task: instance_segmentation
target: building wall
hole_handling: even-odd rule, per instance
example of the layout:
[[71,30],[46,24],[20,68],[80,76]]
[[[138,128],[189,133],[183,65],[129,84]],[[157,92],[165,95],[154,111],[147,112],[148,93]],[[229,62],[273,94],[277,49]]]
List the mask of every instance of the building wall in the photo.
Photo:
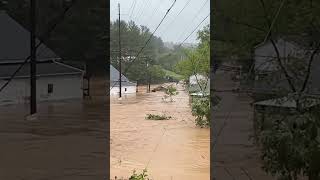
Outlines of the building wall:
[[[122,89],[122,93],[125,94],[135,94],[136,92],[136,86],[124,86],[120,89]],[[110,95],[118,95],[119,93],[119,87],[113,87],[110,91]]]
[[201,75],[197,75],[197,77],[194,75],[193,75],[189,77],[189,84],[195,85],[198,84],[198,80],[200,83],[201,80],[205,80],[206,82],[207,78],[205,76]]
[[[37,80],[37,100],[40,101],[54,100],[73,99],[77,99],[82,98],[83,94],[82,87],[82,75],[65,75],[63,76],[39,77]],[[5,104],[16,104],[29,103],[30,91],[30,79],[14,79],[0,94],[0,105]],[[48,84],[53,84],[53,92],[50,94],[48,94]],[[6,82],[0,79],[0,86]]]

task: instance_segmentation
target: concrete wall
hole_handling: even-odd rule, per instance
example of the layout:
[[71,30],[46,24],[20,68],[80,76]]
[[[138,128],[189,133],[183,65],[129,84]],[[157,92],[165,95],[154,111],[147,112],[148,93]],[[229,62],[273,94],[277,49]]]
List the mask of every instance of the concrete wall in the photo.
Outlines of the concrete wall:
[[[54,100],[73,99],[77,99],[82,98],[83,93],[82,88],[82,75],[65,75],[63,76],[39,77],[38,76],[37,83],[37,100],[40,101]],[[30,79],[14,79],[0,94],[0,104],[16,104],[29,103],[30,91]],[[53,84],[53,92],[50,94],[48,94],[48,84]],[[0,86],[6,82],[0,79]]]
[[[136,92],[136,86],[124,86],[120,89],[122,89],[122,94],[135,94]],[[110,95],[118,95],[119,93],[119,87],[113,87],[110,91]]]

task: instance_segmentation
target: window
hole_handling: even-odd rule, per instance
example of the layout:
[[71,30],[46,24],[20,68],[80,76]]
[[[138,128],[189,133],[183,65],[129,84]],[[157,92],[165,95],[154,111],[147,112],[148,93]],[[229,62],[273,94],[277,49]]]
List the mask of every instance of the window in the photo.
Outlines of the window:
[[53,84],[48,84],[48,94],[49,94],[53,93]]
[[125,93],[127,90],[127,88],[125,88]]

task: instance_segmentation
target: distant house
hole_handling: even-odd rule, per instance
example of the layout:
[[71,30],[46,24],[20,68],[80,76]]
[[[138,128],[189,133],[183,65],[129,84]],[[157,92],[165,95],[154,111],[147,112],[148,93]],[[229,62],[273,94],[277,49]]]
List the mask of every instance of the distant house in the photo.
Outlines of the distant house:
[[198,74],[197,75],[193,75],[189,77],[189,83],[190,85],[194,85],[198,84],[198,82],[202,81],[206,81],[207,79],[208,78],[202,75]]
[[[37,97],[38,101],[70,99],[77,98],[82,98],[82,83],[83,71],[77,68],[70,66],[58,61],[60,57],[43,44],[37,49]],[[7,14],[3,12],[0,12],[0,72],[0,87],[3,86],[12,75],[21,65],[30,54],[30,33],[14,20]],[[7,104],[28,103],[30,99],[30,64],[26,63],[19,71],[6,88],[0,92],[0,104]]]
[[[199,74],[195,75],[193,75],[189,77],[189,92],[198,92],[202,90],[200,89],[202,88],[206,88],[205,91],[208,92],[209,92],[210,88],[210,79],[207,77],[203,75]],[[204,83],[206,82],[207,84]],[[199,87],[201,86],[201,88]]]
[[[257,94],[271,94],[275,91],[281,89],[285,89],[289,90],[289,85],[287,81],[278,64],[276,57],[276,52],[273,46],[269,40],[268,42],[262,43],[255,47],[254,52],[254,60],[255,62],[254,67],[255,73],[254,92]],[[307,45],[303,40],[299,39],[286,37],[287,38],[277,38],[276,45],[279,50],[280,57],[283,63],[287,67],[287,63],[292,63],[292,59],[295,58],[305,62],[302,63],[308,63],[308,56],[306,59],[305,53],[311,50],[306,50]],[[316,55],[312,65],[311,74],[309,84],[308,88],[307,86],[308,93],[316,95],[316,94],[320,94],[320,55]]]
[[[116,69],[111,65],[110,66],[110,95],[118,95],[120,92],[119,75],[119,71]],[[122,94],[135,94],[137,90],[137,83],[129,81],[129,79],[122,74],[121,79],[121,85],[122,85],[121,89]]]

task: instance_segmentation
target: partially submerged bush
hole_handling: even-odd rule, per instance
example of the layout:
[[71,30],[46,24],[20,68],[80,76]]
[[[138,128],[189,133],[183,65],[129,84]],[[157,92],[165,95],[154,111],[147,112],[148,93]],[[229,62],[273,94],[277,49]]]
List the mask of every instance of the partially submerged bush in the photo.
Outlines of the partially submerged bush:
[[165,114],[161,115],[149,114],[147,114],[146,119],[151,120],[168,120],[172,118],[171,116],[166,116]]
[[133,175],[130,175],[132,176],[128,179],[131,180],[150,180],[148,177],[147,173],[147,169],[144,169],[142,173],[141,174],[137,174],[135,169],[134,171],[133,169]]
[[210,127],[210,98],[206,97],[202,97],[204,98],[195,98],[192,103],[192,115],[196,117],[195,122],[196,120],[196,125],[200,127]]
[[169,98],[170,98],[170,102],[173,102],[173,100],[172,96],[178,95],[178,93],[177,89],[173,86],[172,85],[168,87],[165,92],[166,93],[163,98],[163,101],[165,101]]

